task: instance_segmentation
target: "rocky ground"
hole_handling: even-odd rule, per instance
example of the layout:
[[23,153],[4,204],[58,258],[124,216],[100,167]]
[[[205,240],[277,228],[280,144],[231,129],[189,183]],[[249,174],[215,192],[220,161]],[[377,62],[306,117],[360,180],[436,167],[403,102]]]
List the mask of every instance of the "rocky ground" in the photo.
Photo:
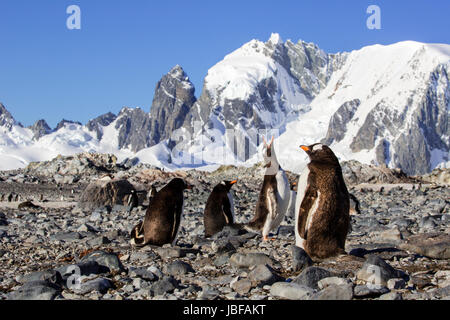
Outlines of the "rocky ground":
[[[411,179],[397,172],[349,163],[342,166],[350,192],[359,200],[360,210],[352,213],[352,230],[347,239],[347,255],[319,262],[313,262],[293,245],[295,241],[292,216],[285,218],[274,241],[262,242],[260,234],[246,233],[228,228],[208,240],[203,237],[203,209],[207,198],[214,185],[224,179],[239,179],[233,188],[237,222],[246,222],[252,218],[263,175],[260,167],[246,168],[224,167],[210,173],[194,171],[170,173],[140,165],[117,164],[110,157],[85,161],[86,156],[55,159],[50,162],[31,165],[25,169],[0,173],[0,275],[0,299],[226,299],[230,300],[315,299],[381,299],[385,300],[450,299],[450,188],[444,184],[440,172],[438,184],[429,179],[422,183],[419,176]],[[142,206],[129,213],[124,205],[86,209],[78,202],[88,183],[107,174],[131,182],[137,190],[148,190],[153,183],[159,188],[175,176],[181,176],[195,185],[193,190],[185,191],[185,209],[177,244],[173,246],[135,248],[129,244],[129,231],[146,213]],[[291,181],[296,179],[296,174],[288,174]]]

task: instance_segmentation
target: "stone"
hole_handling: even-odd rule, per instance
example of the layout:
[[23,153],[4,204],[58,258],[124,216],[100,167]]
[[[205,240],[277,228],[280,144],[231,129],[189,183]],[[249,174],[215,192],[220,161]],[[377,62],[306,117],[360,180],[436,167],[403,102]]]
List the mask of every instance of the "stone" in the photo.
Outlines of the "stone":
[[11,292],[8,297],[9,300],[53,300],[60,295],[61,291],[61,287],[47,280],[40,280],[38,281],[31,281],[26,283],[21,287],[15,291]]
[[235,253],[230,257],[229,261],[232,266],[239,268],[249,268],[253,266],[261,265],[265,265],[266,264],[272,266],[276,265],[275,261],[265,254],[263,253]]
[[313,265],[313,261],[312,260],[308,255],[305,250],[295,245],[291,245],[292,259],[292,264],[294,272],[296,272]]
[[154,252],[150,251],[135,251],[137,252],[132,252],[130,256],[130,260],[131,262],[142,261],[152,261],[157,258],[156,254]]
[[124,268],[120,260],[116,254],[110,253],[103,251],[94,251],[85,256],[81,259],[81,262],[92,261],[94,261],[98,263],[101,267],[106,268],[110,272],[114,271],[116,272],[124,270]]
[[209,285],[204,285],[203,287],[202,285],[202,290],[199,295],[198,298],[200,300],[214,300],[219,297],[220,293],[218,290],[213,287]]
[[249,279],[259,287],[262,287],[266,285],[272,285],[273,283],[282,281],[285,280],[274,271],[270,266],[266,265],[257,265],[249,274]]
[[389,292],[389,289],[386,287],[379,287],[363,285],[358,285],[354,287],[354,297],[359,298],[375,298],[381,296],[381,295]]
[[332,284],[327,286],[322,290],[311,297],[311,300],[351,300],[353,297],[353,288],[352,284],[342,284],[340,285]]
[[450,259],[450,234],[444,233],[424,233],[420,234],[414,235],[408,238],[404,243],[400,244],[400,248],[404,250],[416,253],[430,258],[437,259]]
[[403,238],[402,234],[398,228],[399,227],[394,227],[394,228],[386,230],[380,233],[380,238],[385,241],[392,241],[392,242],[396,243],[400,242]]
[[242,279],[234,282],[231,284],[231,288],[236,292],[242,295],[246,294],[250,291],[252,287],[252,283],[250,280],[246,279]]
[[107,244],[111,242],[108,238],[104,236],[99,236],[101,237],[92,238],[94,239],[89,239],[87,242],[88,245],[92,247],[97,247],[102,245]]
[[397,289],[401,289],[405,288],[406,284],[405,280],[400,278],[392,278],[394,279],[390,279],[387,281],[387,285],[388,289],[392,290]]
[[67,280],[71,275],[88,276],[93,274],[95,275],[103,273],[104,271],[96,261],[86,261],[75,264],[61,266],[55,270],[60,273],[63,279],[65,284]]
[[343,278],[335,277],[328,277],[320,280],[317,284],[319,289],[323,289],[331,285],[338,285],[338,286],[350,284],[352,283],[351,280]]
[[97,278],[95,279],[80,283],[78,288],[76,285],[71,289],[75,292],[80,294],[84,294],[96,291],[102,294],[106,293],[109,289],[114,287],[112,282],[108,279],[104,278]]
[[71,242],[80,240],[82,237],[80,233],[76,232],[60,232],[50,237],[50,240],[56,241],[54,240],[60,241]]
[[63,284],[63,280],[61,274],[61,273],[55,270],[46,270],[44,271],[39,271],[16,277],[16,281],[20,283],[24,283],[36,281],[47,281],[54,284],[59,285]]
[[404,276],[400,271],[396,270],[379,257],[375,255],[369,255],[366,261],[360,270],[356,274],[357,279],[369,284],[376,286],[387,286],[387,280],[394,278],[400,278]]
[[395,292],[391,292],[384,294],[379,297],[379,300],[403,300],[402,297],[401,293]]
[[171,293],[175,290],[176,286],[176,281],[171,277],[166,276],[161,279],[151,284],[150,289],[149,289],[152,296],[157,296],[162,295],[165,293]]
[[152,281],[158,278],[155,274],[146,268],[138,268],[130,267],[128,273],[130,277],[138,277],[145,280],[150,281]]
[[237,250],[236,249],[231,242],[227,239],[220,239],[213,241],[211,244],[211,248],[216,254],[220,254],[230,252],[234,252]]
[[286,282],[276,282],[271,286],[270,293],[272,296],[291,300],[307,300],[314,294],[314,290],[306,286],[291,282],[290,283]]
[[318,282],[322,279],[334,276],[336,275],[328,270],[318,267],[308,267],[299,274],[293,281],[295,283],[309,287],[313,289],[318,289]]
[[178,276],[183,275],[189,273],[195,273],[194,269],[191,266],[191,265],[185,262],[180,260],[177,260],[167,265],[165,269],[165,273],[166,273],[173,276]]

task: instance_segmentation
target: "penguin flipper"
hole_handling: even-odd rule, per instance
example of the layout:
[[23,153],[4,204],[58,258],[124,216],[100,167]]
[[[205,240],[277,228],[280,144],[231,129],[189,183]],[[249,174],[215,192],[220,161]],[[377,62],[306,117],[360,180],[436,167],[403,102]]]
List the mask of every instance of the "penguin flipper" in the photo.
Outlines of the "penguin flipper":
[[226,224],[229,225],[234,223],[233,219],[233,215],[231,209],[230,203],[228,200],[228,198],[227,198],[223,200],[222,207],[223,212],[225,216]]
[[137,246],[141,246],[145,245],[145,240],[143,226],[144,225],[142,221],[141,221],[133,228],[130,234],[131,241],[130,239],[131,244]]
[[267,194],[266,196],[267,202],[267,206],[269,210],[270,218],[273,220],[271,221],[275,220],[275,219],[277,215],[278,205],[275,190],[272,188],[268,188]]

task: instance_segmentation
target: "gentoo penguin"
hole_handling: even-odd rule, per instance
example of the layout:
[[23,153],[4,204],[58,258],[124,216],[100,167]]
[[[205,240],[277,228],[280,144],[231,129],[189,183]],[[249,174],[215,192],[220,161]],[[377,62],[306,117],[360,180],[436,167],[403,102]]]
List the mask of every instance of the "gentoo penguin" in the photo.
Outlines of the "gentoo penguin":
[[278,228],[285,215],[289,205],[291,192],[289,183],[286,175],[284,171],[280,166],[277,159],[273,145],[274,137],[273,137],[268,145],[266,141],[263,137],[264,144],[263,153],[265,172],[264,179],[257,204],[254,218],[243,227],[250,231],[262,231],[264,241],[268,240],[269,232]]
[[349,212],[349,194],[343,178],[341,167],[337,158],[329,147],[320,143],[309,146],[299,146],[306,152],[310,159],[310,163],[306,166],[299,179],[295,210],[296,214],[295,229],[296,245],[304,249],[311,258],[323,259],[345,253],[344,249],[350,221]]
[[[134,239],[134,244],[138,245],[142,245],[142,244],[144,240],[144,236],[143,221],[140,221],[132,230],[130,236],[131,239]],[[148,194],[149,200],[149,204],[147,208],[150,206],[153,199],[157,193],[157,189],[153,184]]]
[[138,196],[135,190],[133,189],[129,195],[127,202],[128,209],[128,213],[131,213],[132,210],[138,206],[139,202]]
[[221,231],[225,225],[230,225],[234,224],[234,205],[233,196],[230,191],[232,186],[238,181],[234,180],[232,181],[224,181],[215,186],[206,203],[204,214],[204,219],[205,237],[209,237]]
[[286,216],[290,218],[294,218],[295,216],[295,203],[297,192],[297,184],[298,183],[294,182],[290,185],[290,199],[288,207],[286,214]]
[[166,186],[156,193],[147,209],[143,224],[143,239],[137,239],[133,236],[131,240],[131,244],[143,245],[150,244],[160,246],[170,243],[174,246],[180,225],[183,208],[183,189],[192,189],[192,186],[186,183],[183,179],[175,178],[169,182]]

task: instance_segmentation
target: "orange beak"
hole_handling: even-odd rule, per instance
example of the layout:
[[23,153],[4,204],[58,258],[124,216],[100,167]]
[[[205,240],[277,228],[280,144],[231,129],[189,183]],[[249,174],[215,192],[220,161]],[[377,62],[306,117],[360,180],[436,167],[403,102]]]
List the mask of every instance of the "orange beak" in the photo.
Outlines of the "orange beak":
[[302,145],[299,147],[304,150],[306,152],[310,151],[309,147]]
[[292,186],[296,186],[297,184],[298,183],[294,182],[293,181]]
[[232,185],[234,184],[237,183],[238,180],[234,180],[229,183]]

